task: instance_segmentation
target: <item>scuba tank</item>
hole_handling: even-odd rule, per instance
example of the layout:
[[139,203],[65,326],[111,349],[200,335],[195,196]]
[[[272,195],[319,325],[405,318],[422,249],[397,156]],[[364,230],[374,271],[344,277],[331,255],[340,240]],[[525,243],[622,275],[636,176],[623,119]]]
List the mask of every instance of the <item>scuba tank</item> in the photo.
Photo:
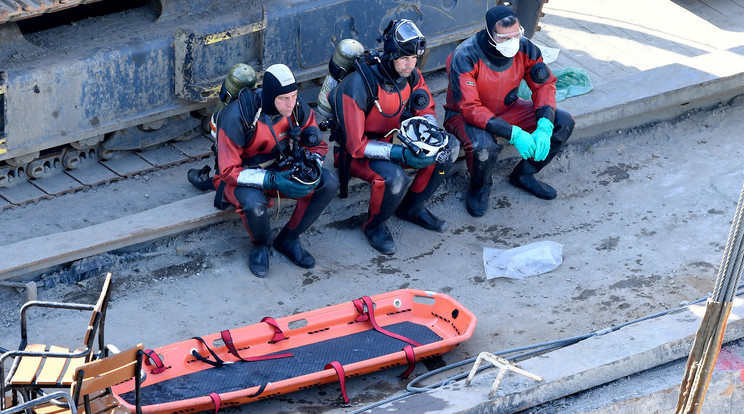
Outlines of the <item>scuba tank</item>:
[[237,97],[239,91],[245,87],[253,88],[257,81],[257,76],[255,71],[250,65],[243,63],[239,63],[232,66],[229,70],[220,92],[218,104],[217,103],[213,112],[217,112]]
[[355,59],[364,53],[364,47],[359,41],[352,39],[343,39],[337,44],[333,55],[329,63],[329,73],[325,78],[318,96],[318,102],[317,109],[318,113],[327,119],[332,117],[332,110],[328,101],[328,94],[349,71],[350,73]]
[[[210,120],[210,134],[216,141],[217,137],[217,118],[219,111],[237,98],[240,91],[244,88],[254,88],[257,82],[257,76],[255,71],[252,66],[244,63],[239,63],[232,66],[229,70],[220,90],[219,99],[212,113]],[[215,187],[210,176],[211,166],[205,166],[200,169],[189,169],[187,173],[187,179],[193,186],[202,191],[215,190]],[[216,144],[213,144],[212,149],[215,156],[215,171],[218,171],[217,164],[217,155]]]
[[239,63],[234,65],[230,68],[221,88],[219,95],[219,99],[212,113],[210,120],[210,132],[212,137],[216,139],[216,131],[217,115],[221,109],[237,98],[239,91],[246,87],[251,88],[255,87],[257,80],[257,76],[255,71],[252,66],[244,63]]

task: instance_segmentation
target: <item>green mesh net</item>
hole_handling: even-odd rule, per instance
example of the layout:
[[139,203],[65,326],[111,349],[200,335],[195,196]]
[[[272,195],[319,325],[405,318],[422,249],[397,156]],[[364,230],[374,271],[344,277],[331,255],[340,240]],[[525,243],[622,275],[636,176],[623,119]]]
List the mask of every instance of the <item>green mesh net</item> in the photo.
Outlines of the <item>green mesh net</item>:
[[[556,101],[561,101],[567,98],[585,94],[591,91],[593,88],[592,84],[585,70],[577,67],[569,67],[552,72],[557,77],[556,87]],[[530,100],[532,93],[524,80],[520,84],[518,92],[519,97],[526,100]]]

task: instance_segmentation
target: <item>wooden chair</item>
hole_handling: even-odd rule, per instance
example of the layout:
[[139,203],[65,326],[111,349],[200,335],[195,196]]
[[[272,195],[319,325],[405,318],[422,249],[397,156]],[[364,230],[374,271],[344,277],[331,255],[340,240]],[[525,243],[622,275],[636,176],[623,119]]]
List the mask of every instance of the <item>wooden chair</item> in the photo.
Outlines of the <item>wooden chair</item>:
[[[0,414],[19,413],[30,409],[37,414],[76,414],[131,413],[130,409],[121,405],[119,401],[111,391],[111,387],[116,384],[133,379],[135,383],[135,408],[137,414],[142,414],[140,395],[142,380],[143,344],[137,346],[116,354],[84,364],[76,368],[74,376],[75,380],[72,385],[69,394],[62,392],[48,394],[0,412]],[[66,403],[61,403],[59,399],[64,399]]]
[[[21,341],[18,350],[5,352],[0,358],[0,396],[4,396],[7,390],[12,391],[13,403],[17,401],[18,393],[22,393],[25,400],[30,400],[46,388],[66,388],[72,385],[75,369],[85,363],[91,361],[104,350],[104,330],[105,316],[111,292],[111,273],[106,276],[98,301],[95,305],[36,301],[27,302],[21,309]],[[31,308],[45,308],[83,310],[92,311],[87,329],[84,334],[82,347],[73,350],[55,345],[29,344],[26,313]],[[12,362],[7,378],[5,374],[5,361],[12,358]],[[5,408],[5,399],[0,397],[0,409]],[[98,337],[98,352],[94,352],[95,341]]]

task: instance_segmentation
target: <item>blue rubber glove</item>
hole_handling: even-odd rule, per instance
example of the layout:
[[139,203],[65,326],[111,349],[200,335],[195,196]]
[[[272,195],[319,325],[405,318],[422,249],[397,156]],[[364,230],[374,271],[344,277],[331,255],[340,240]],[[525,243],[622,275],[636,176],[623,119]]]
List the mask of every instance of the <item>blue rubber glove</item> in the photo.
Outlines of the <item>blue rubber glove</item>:
[[512,130],[511,137],[509,143],[515,146],[520,155],[524,159],[528,159],[534,157],[536,144],[534,139],[532,135],[523,130],[517,126],[512,126]]
[[263,186],[265,190],[275,190],[290,198],[297,199],[301,198],[309,194],[313,190],[315,186],[302,184],[290,178],[291,171],[282,171],[280,172],[268,171],[264,176]]
[[540,118],[537,122],[537,128],[532,134],[536,144],[535,149],[534,160],[539,162],[545,160],[548,155],[550,149],[551,137],[553,132],[554,126],[552,122],[546,118]]
[[391,160],[399,163],[402,165],[406,165],[418,169],[426,168],[435,162],[435,156],[418,156],[409,149],[400,145],[394,145],[391,149]]

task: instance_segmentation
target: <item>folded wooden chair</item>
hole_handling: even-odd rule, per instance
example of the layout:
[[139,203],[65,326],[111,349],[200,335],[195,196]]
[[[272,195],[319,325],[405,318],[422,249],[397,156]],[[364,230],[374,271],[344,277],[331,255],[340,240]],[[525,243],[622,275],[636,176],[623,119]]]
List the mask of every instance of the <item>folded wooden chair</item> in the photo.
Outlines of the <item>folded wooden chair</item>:
[[[34,301],[28,302],[20,309],[21,341],[18,350],[5,352],[0,358],[0,396],[4,396],[7,390],[12,392],[13,403],[17,402],[18,393],[24,394],[24,400],[29,400],[38,395],[43,388],[67,388],[71,386],[75,369],[84,363],[92,361],[104,348],[104,330],[105,316],[111,292],[111,273],[106,276],[98,302],[94,305],[86,304]],[[26,315],[28,309],[39,308],[48,308],[92,311],[87,329],[84,334],[82,347],[72,350],[57,345],[29,344]],[[8,375],[4,376],[5,368],[5,360],[13,359]],[[5,399],[0,397],[0,409],[5,408]],[[94,352],[96,336],[98,340],[98,351]]]
[[79,413],[92,414],[117,413],[117,414],[130,413],[129,409],[120,405],[119,401],[110,390],[113,385],[127,381],[134,381],[135,401],[136,414],[141,414],[140,390],[142,381],[143,344],[139,344],[129,349],[82,365],[76,368],[73,382],[69,394],[62,392],[48,394],[0,412],[0,414],[19,413],[29,409],[38,414],[75,414]]

